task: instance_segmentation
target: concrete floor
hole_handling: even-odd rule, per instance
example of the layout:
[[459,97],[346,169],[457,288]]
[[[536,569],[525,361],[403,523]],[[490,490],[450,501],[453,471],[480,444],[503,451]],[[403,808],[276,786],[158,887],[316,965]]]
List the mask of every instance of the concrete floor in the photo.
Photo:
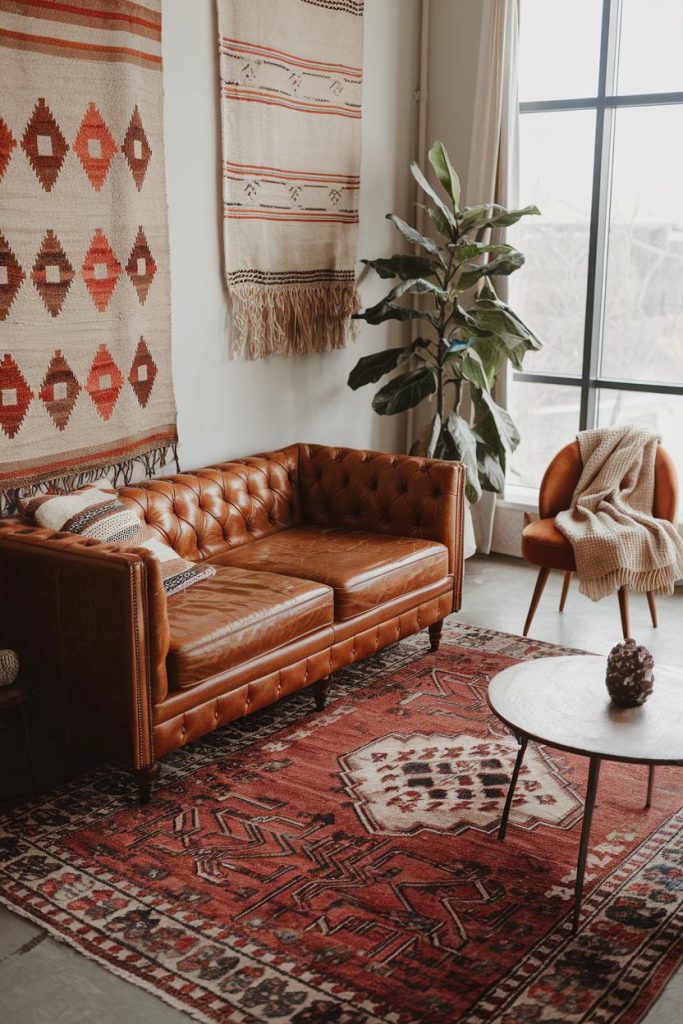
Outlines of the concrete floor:
[[[186,1024],[191,1019],[48,936],[45,931],[0,907],[0,1021],[7,1024]],[[467,563],[464,607],[459,617],[463,622],[517,634],[521,632],[535,577],[535,571],[517,560],[493,556],[477,557]],[[594,604],[579,595],[576,587],[571,591],[564,616],[557,613],[562,575],[558,572],[549,582],[530,635],[537,639],[604,654],[621,638],[617,599]],[[683,593],[679,590],[673,598],[659,601],[659,629],[651,628],[645,597],[632,597],[631,634],[651,649],[658,663],[679,664],[682,643]],[[679,1024],[683,1002],[683,970],[679,971],[641,1024]]]

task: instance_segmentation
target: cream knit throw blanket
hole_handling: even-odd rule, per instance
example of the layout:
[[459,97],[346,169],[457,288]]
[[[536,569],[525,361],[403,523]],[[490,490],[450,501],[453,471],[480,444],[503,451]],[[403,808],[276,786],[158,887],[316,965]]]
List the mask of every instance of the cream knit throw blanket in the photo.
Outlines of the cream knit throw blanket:
[[351,315],[359,309],[355,279],[357,249],[363,43],[363,0],[217,0],[219,22],[223,147],[223,172],[226,279],[232,302],[232,350],[252,358],[322,351],[344,347],[349,332]]
[[584,431],[577,436],[583,463],[583,471],[573,496],[570,509],[559,513],[555,520],[556,527],[572,544],[582,593],[594,600],[599,600],[624,586],[639,592],[672,593],[675,581],[683,575],[683,543],[675,527],[671,523],[653,518],[655,460],[659,438],[645,430],[633,427]]

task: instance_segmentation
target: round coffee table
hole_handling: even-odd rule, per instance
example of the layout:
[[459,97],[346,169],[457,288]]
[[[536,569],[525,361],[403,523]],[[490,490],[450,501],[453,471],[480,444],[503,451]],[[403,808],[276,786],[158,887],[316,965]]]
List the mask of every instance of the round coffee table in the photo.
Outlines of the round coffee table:
[[604,657],[579,655],[547,658],[523,662],[505,669],[494,677],[488,688],[488,702],[493,712],[516,736],[519,748],[497,837],[504,840],[515,790],[527,743],[531,740],[589,758],[589,771],[576,877],[573,928],[578,929],[589,838],[601,762],[607,760],[649,765],[646,807],[650,806],[656,765],[683,766],[683,674],[665,666],[655,666],[654,692],[642,707],[623,709],[612,704],[605,688],[606,661]]

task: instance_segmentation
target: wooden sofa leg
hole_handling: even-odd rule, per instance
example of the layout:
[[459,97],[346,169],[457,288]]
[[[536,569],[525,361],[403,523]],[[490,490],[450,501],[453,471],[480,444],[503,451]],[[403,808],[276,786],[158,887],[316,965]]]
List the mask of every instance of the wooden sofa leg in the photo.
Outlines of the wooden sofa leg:
[[323,710],[325,706],[331,680],[329,676],[315,682],[312,686],[316,709],[319,712]]
[[142,805],[150,803],[153,783],[157,779],[160,770],[158,762],[154,762],[153,764],[145,768],[134,770],[133,774],[138,791],[140,803]]
[[437,621],[429,626],[429,634],[431,649],[432,653],[438,651],[440,644],[444,621],[443,619]]

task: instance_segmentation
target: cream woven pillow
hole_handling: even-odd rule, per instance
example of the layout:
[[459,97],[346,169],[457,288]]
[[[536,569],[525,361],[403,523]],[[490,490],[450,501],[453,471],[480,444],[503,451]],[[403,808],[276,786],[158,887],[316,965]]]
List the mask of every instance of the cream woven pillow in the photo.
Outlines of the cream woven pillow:
[[103,477],[70,493],[52,493],[33,497],[20,503],[20,512],[39,526],[52,530],[72,533],[110,543],[122,543],[131,540],[140,534],[143,525],[139,517],[121,502],[115,489],[106,477]]

